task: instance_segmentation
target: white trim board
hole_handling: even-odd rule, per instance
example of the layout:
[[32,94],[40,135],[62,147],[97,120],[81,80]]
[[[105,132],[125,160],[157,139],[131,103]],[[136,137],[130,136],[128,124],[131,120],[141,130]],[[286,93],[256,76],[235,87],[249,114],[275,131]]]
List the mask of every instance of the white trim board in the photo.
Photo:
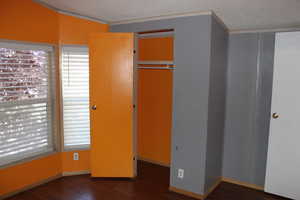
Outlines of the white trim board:
[[56,49],[58,46],[58,44],[52,43],[34,42],[19,40],[1,39],[0,40],[0,44],[3,45],[1,46],[6,45],[6,49],[7,48],[18,45],[21,46],[26,47],[24,48],[33,47],[34,49],[41,50],[52,51]]
[[25,186],[19,189],[17,189],[11,192],[0,195],[0,200],[2,200],[13,196],[19,194],[19,193],[24,192],[37,187],[41,185],[43,185],[49,182],[53,181],[62,177],[68,176],[72,176],[81,175],[90,174],[90,171],[88,170],[81,170],[83,171],[65,172],[59,173],[55,175],[48,178],[43,179],[35,182],[31,184]]
[[79,45],[81,46],[77,45],[61,45],[61,50],[64,52],[83,52],[85,53],[89,51],[89,49],[87,45]]
[[151,17],[141,18],[132,19],[116,21],[108,21],[101,19],[98,18],[81,15],[77,13],[64,10],[57,8],[39,0],[33,0],[33,2],[35,2],[46,7],[59,13],[67,15],[85,19],[106,24],[113,25],[122,24],[126,24],[138,22],[143,22],[156,20],[167,19],[182,17],[194,16],[201,15],[211,15],[216,18],[216,19],[228,32],[228,28],[221,18],[217,16],[215,12],[211,10],[207,11],[201,11],[193,12],[181,13],[166,15],[155,16]]
[[231,31],[229,29],[222,19],[221,19],[213,10],[211,14],[212,16],[213,17],[214,17],[218,23],[222,25],[224,29],[228,32]]
[[157,161],[150,159],[145,158],[140,156],[137,156],[137,160],[138,160],[149,163],[161,166],[170,168],[170,164],[162,163],[164,162]]
[[48,45],[32,44],[19,42],[3,41],[0,40],[0,48],[9,48],[23,50],[40,50],[50,52],[54,52],[54,46],[52,45]]
[[64,177],[65,176],[72,176],[81,175],[90,174],[90,170],[83,170],[81,171],[76,171],[66,172],[62,172],[62,176]]
[[275,32],[273,33],[278,32],[291,32],[300,31],[300,25],[299,27],[289,28],[282,28],[266,29],[257,29],[249,30],[251,29],[247,30],[230,30],[229,32],[230,34],[234,34],[251,33],[262,33]]
[[138,34],[138,38],[158,38],[169,37],[173,37],[174,35],[174,31],[170,31],[168,32],[164,32],[148,33]]
[[104,20],[92,17],[81,15],[77,13],[64,10],[57,8],[46,3],[39,0],[32,0],[32,1],[41,5],[47,8],[55,11],[61,14],[67,15],[80,18],[85,19],[92,21],[98,22],[104,24],[108,24],[110,23]]
[[93,17],[85,16],[77,13],[64,10],[57,8],[39,0],[32,0],[32,1],[57,12],[61,14],[63,14],[76,17],[93,21],[103,23],[101,24],[115,25],[122,24],[126,24],[139,22],[154,21],[154,20],[169,19],[183,17],[193,16],[204,15],[210,15],[216,18],[216,19],[228,32],[228,28],[221,18],[216,15],[214,11],[211,10],[207,11],[199,11],[195,12],[181,13],[166,15],[155,16],[151,17],[141,18],[132,19],[116,21],[108,21],[101,19]]
[[57,12],[63,14],[76,17],[93,21],[98,22],[104,24],[112,25],[127,24],[141,22],[152,21],[156,20],[169,19],[183,17],[191,16],[204,15],[211,15],[216,18],[217,21],[222,24],[222,25],[230,34],[249,33],[254,33],[275,32],[287,32],[298,31],[300,30],[300,26],[296,26],[291,28],[285,28],[263,29],[244,29],[230,30],[219,16],[215,14],[214,10],[206,11],[192,12],[167,15],[154,16],[152,17],[140,18],[124,20],[116,21],[107,21],[105,20],[92,17],[81,15],[77,13],[71,12],[64,10],[59,9],[46,3],[41,1],[42,0],[32,0],[32,1]]
[[206,15],[210,15],[216,19],[224,28],[225,29],[229,32],[229,30],[228,28],[221,18],[212,10],[207,10],[209,11],[200,11],[194,12],[180,13],[167,15],[153,16],[154,17],[139,18],[126,20],[116,21],[110,22],[109,25],[116,25],[133,23],[142,22],[153,21],[157,20],[168,19],[184,17],[193,16]]
[[0,200],[4,200],[5,199],[13,196],[18,194],[22,192],[24,192],[37,187],[39,186],[47,183],[53,181],[62,177],[62,174],[60,173],[58,174],[57,174],[48,178],[43,179],[31,184],[25,186],[19,189],[17,189],[11,192],[3,194],[4,195],[0,195]]
[[201,12],[196,12],[182,13],[166,15],[155,16],[151,17],[141,18],[131,19],[118,21],[110,22],[109,25],[114,25],[127,24],[141,22],[152,21],[165,19],[169,19],[183,17],[193,16],[204,15],[212,15],[213,11],[199,11]]

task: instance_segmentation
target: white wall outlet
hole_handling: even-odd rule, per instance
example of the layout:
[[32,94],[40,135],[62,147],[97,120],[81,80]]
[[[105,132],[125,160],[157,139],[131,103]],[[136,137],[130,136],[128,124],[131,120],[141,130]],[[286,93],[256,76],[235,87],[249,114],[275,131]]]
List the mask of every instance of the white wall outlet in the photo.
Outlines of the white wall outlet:
[[184,177],[184,169],[178,169],[178,178],[183,179]]
[[79,160],[79,155],[76,151],[74,154],[73,152],[73,160]]

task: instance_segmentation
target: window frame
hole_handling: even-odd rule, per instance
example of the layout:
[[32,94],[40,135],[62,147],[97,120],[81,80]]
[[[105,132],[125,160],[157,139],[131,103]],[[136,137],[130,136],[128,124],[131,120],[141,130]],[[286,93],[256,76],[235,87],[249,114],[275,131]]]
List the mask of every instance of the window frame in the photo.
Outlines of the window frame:
[[[91,143],[88,145],[74,145],[70,147],[66,148],[64,144],[64,107],[63,100],[64,102],[63,95],[63,78],[62,80],[63,72],[63,58],[62,60],[64,50],[69,50],[74,51],[83,52],[83,51],[79,49],[84,49],[84,53],[85,52],[87,51],[89,55],[89,50],[88,45],[60,45],[59,50],[59,81],[60,87],[59,85],[60,91],[60,120],[61,118],[60,130],[61,136],[60,134],[61,148],[62,152],[80,151],[83,150],[90,150],[90,147]],[[89,107],[90,109],[90,104]]]
[[50,132],[52,139],[52,150],[34,155],[30,156],[10,162],[6,164],[0,165],[0,169],[4,169],[10,167],[28,162],[34,160],[43,158],[47,156],[53,155],[59,152],[60,148],[58,139],[57,118],[57,103],[56,86],[57,78],[56,80],[57,65],[56,58],[55,60],[57,50],[57,46],[53,44],[45,43],[32,42],[20,41],[0,39],[0,48],[8,48],[18,50],[39,50],[46,51],[49,53],[48,80],[48,93],[47,102],[51,102],[51,127]]

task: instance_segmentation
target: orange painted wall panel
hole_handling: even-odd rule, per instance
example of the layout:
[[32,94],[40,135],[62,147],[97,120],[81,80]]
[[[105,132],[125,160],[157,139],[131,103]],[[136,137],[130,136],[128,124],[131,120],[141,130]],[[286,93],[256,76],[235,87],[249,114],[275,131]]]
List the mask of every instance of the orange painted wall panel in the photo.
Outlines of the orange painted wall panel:
[[[49,43],[55,45],[60,44],[71,44],[78,45],[87,44],[88,34],[96,32],[104,32],[108,31],[108,26],[106,25],[60,14],[36,3],[31,0],[2,0],[0,7],[0,39],[16,40],[28,42]],[[30,161],[22,164],[18,164],[12,167],[0,169],[0,195],[14,191],[56,175],[64,171],[68,172],[75,171],[89,170],[89,150],[85,151],[79,151],[80,155],[80,160],[76,162],[72,160],[73,158],[72,152],[67,152],[59,153],[39,159]]]
[[57,153],[46,157],[31,161],[21,164],[6,168],[0,170],[0,196],[7,193],[12,192],[16,190],[43,180],[52,177],[61,173],[61,160],[60,153]]
[[[109,27],[105,24],[101,24],[96,22],[70,16],[59,14],[59,38],[60,44],[65,45],[65,44],[72,45],[88,45],[88,39],[90,34],[100,32],[108,32]],[[68,172],[81,171],[90,170],[90,150],[84,150],[86,151],[81,151],[62,152],[62,166],[63,172]],[[78,152],[80,158],[77,162],[73,160],[73,152]]]
[[[172,104],[173,76],[172,71],[166,70],[142,70],[140,69],[138,73],[138,131],[137,135],[138,147],[138,156],[143,159],[159,163],[166,165],[170,165],[171,137],[172,115]],[[164,37],[162,38],[147,38],[139,39],[139,60],[142,61],[168,60],[173,61],[173,37]],[[150,66],[153,67],[160,67],[158,66]]]
[[[90,150],[81,150],[79,151],[61,152],[62,164],[62,172],[70,172],[83,171],[90,170]],[[77,152],[79,155],[79,160],[73,160],[73,153],[74,153]]]
[[171,136],[172,112],[172,81],[173,75],[171,71],[167,70],[139,70],[138,91],[138,156],[145,159],[166,165],[170,165]]
[[89,34],[96,32],[108,32],[108,25],[99,23],[92,21],[58,13],[34,2],[31,0],[10,0],[8,1],[1,1],[0,12],[0,38],[4,39],[37,42],[56,44],[60,42],[63,44],[76,44],[78,45],[87,44]]
[[145,38],[139,39],[139,43],[138,47],[139,49],[139,59],[140,61],[157,60],[168,60],[172,61],[173,59],[173,37],[164,37],[162,38]]
[[58,13],[42,6],[29,0],[2,0],[0,4],[0,39],[5,39],[27,41],[33,42],[56,43],[58,42]]
[[86,45],[88,44],[88,40],[90,33],[108,32],[108,30],[109,26],[107,24],[103,24],[88,20],[66,15],[60,14],[59,15],[59,39],[61,44],[69,44]]

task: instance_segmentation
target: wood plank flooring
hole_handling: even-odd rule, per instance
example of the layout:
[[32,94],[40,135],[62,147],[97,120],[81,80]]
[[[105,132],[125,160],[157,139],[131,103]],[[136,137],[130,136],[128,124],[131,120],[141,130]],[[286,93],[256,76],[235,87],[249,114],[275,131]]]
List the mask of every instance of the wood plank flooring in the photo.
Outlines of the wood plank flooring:
[[[110,179],[92,178],[88,175],[83,175],[64,177],[27,191],[16,195],[7,199],[8,200],[192,200],[194,199],[168,191],[169,183],[169,168],[159,166],[139,161],[138,166],[139,175],[135,180],[125,179]],[[263,192],[227,183],[221,183],[207,198],[207,200],[284,200],[284,198],[266,194]]]

